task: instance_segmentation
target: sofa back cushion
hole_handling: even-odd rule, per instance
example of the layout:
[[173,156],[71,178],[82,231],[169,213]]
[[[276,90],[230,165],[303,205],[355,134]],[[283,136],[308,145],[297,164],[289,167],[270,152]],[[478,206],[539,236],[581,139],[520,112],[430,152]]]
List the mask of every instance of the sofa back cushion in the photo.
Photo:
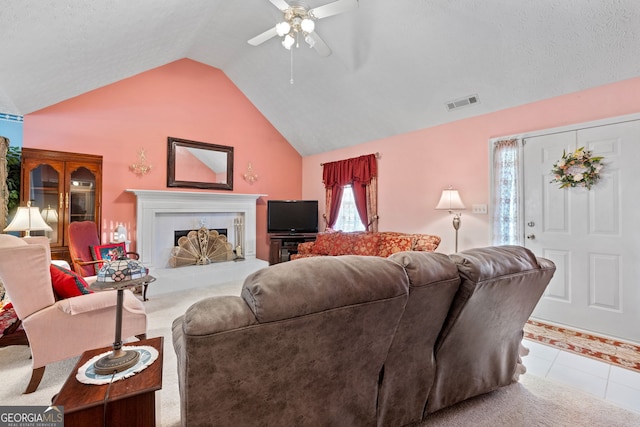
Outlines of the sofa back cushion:
[[412,250],[413,242],[413,237],[410,235],[403,235],[398,233],[388,232],[379,232],[378,248],[377,255],[381,257],[387,257],[395,253]]
[[401,266],[389,260],[371,257],[315,257],[274,265],[250,275],[245,281],[241,297],[215,297],[196,302],[173,326],[174,347],[177,352],[182,421],[183,425],[335,425],[366,426],[375,425],[378,384],[384,362],[407,299],[408,279]]
[[332,247],[334,243],[334,237],[337,232],[324,232],[316,234],[316,239],[313,245],[312,252],[313,254],[322,255],[329,255]]
[[381,258],[348,255],[337,257],[314,257],[301,259],[294,263],[281,263],[255,272],[247,277],[242,288],[241,295],[260,323],[275,321],[369,301],[406,296],[408,289],[408,281],[402,267],[397,264]]
[[435,343],[448,312],[449,307],[460,284],[460,280],[456,266],[447,255],[420,251],[411,251],[393,254],[388,259],[404,266],[410,282],[409,297],[385,364],[384,377],[379,390],[379,426],[399,426],[419,422],[422,418],[428,395],[434,380],[436,367],[434,356]]
[[439,236],[424,234],[415,234],[414,237],[412,250],[417,251],[435,252],[441,241],[441,239]]
[[499,246],[467,250],[450,256],[456,264],[462,281],[436,344],[436,363],[438,367],[435,380],[428,399],[426,412],[430,413],[472,397],[511,383],[516,369],[520,343],[523,337],[523,327],[552,277],[556,266],[548,259],[538,258],[527,248],[516,246]]

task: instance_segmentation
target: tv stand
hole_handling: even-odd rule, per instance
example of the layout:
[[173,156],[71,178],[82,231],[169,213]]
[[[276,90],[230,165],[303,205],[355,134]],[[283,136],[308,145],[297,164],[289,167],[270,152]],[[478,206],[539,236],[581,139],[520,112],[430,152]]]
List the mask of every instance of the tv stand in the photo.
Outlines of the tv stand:
[[317,233],[283,233],[281,234],[270,234],[269,236],[270,240],[269,265],[277,264],[277,263],[289,261],[291,254],[297,253],[297,247],[299,243],[311,241],[315,241]]

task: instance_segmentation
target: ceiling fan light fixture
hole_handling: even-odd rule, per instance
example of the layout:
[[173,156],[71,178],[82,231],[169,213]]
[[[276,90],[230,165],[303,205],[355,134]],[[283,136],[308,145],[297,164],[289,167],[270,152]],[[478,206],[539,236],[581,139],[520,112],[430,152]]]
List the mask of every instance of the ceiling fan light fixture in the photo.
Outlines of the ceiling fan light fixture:
[[289,33],[291,28],[290,24],[288,22],[284,21],[279,23],[276,26],[276,33],[281,37]]
[[305,33],[309,33],[313,32],[315,28],[315,24],[313,20],[308,18],[306,18],[301,21],[300,26],[300,27]]
[[286,49],[290,50],[293,45],[295,42],[295,40],[291,35],[287,34],[284,38],[282,42],[282,44]]

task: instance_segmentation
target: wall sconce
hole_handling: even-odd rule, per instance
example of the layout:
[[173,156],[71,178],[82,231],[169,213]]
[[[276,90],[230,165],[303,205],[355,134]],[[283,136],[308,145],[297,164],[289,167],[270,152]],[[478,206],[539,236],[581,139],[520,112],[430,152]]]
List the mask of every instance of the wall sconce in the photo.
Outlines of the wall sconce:
[[27,202],[27,207],[18,207],[16,214],[11,222],[3,231],[14,231],[25,232],[25,238],[30,237],[30,231],[52,231],[52,229],[44,220],[40,213],[39,208],[31,206],[31,202]]
[[257,181],[258,177],[258,175],[253,172],[251,162],[249,162],[248,165],[247,170],[242,176],[245,181],[252,185],[253,183]]
[[137,152],[138,158],[137,162],[129,166],[129,169],[139,177],[143,176],[150,172],[153,166],[147,163],[146,154],[144,148],[142,148]]
[[[451,186],[447,189],[442,191],[441,197],[435,209],[442,210],[447,210],[451,215],[454,210],[462,210],[466,209],[457,190],[453,189]],[[461,213],[459,212],[454,214],[453,223],[453,227],[455,231],[455,252],[458,253],[458,233],[461,223]]]

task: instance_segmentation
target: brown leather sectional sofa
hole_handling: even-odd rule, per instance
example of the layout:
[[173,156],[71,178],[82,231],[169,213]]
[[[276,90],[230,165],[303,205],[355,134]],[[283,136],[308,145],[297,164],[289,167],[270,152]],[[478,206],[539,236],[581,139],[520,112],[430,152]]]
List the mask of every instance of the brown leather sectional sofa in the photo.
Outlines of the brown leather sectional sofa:
[[361,256],[312,257],[268,267],[247,277],[240,296],[211,297],[197,302],[173,323],[173,341],[178,361],[182,425],[259,426],[401,426],[422,420],[437,410],[509,384],[517,379],[522,329],[556,269],[552,262],[521,247],[505,246],[474,249],[449,256],[427,252],[400,252],[388,258]]

